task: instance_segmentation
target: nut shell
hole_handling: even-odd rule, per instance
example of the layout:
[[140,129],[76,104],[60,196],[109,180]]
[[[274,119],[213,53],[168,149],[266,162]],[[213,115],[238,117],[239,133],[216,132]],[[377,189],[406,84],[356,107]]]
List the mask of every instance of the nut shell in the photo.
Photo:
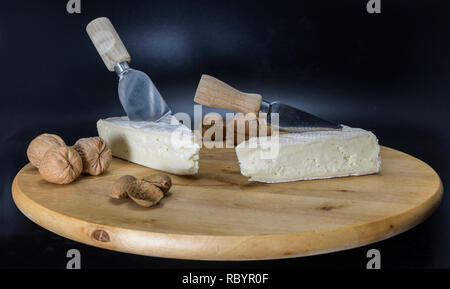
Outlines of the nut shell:
[[92,175],[99,175],[108,169],[111,163],[112,159],[112,153],[106,143],[102,138],[98,137],[91,137],[89,138],[83,138],[78,140],[73,147],[79,154],[82,160],[83,166],[83,172]]
[[138,205],[146,207],[150,207],[157,204],[164,196],[163,191],[158,187],[146,181],[141,180],[137,180],[132,190],[128,192],[128,196]]
[[150,183],[157,186],[158,187],[164,192],[162,193],[167,193],[172,185],[171,178],[167,175],[161,173],[157,173],[144,177],[142,180]]
[[27,149],[27,155],[29,160],[31,164],[38,168],[39,168],[41,161],[45,154],[49,149],[58,147],[66,145],[63,139],[57,135],[53,134],[44,133],[33,139],[30,143]]
[[80,156],[77,151],[70,147],[65,146],[61,146],[55,148],[49,149],[45,154],[40,163],[39,171],[42,177],[49,182],[59,184],[67,184],[73,181],[81,174],[82,170],[82,161]]
[[136,179],[134,176],[128,175],[124,175],[115,181],[112,188],[112,193],[111,191],[110,197],[116,199],[121,199],[128,198],[128,193],[132,190],[135,185]]

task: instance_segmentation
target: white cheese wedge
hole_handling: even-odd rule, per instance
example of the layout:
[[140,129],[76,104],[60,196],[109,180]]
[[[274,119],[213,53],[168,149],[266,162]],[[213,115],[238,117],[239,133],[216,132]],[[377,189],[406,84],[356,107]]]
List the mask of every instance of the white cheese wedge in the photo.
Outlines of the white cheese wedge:
[[236,153],[240,164],[241,174],[250,177],[250,180],[270,183],[295,181],[370,174],[379,172],[381,164],[380,149],[377,138],[372,132],[357,128],[351,128],[344,125],[342,131],[323,131],[289,134],[282,134],[277,137],[265,137],[253,138],[239,144],[236,148]]
[[198,163],[200,146],[196,143],[194,135],[190,129],[178,122],[175,117],[169,116],[158,122],[138,121],[131,121],[126,117],[116,117],[104,119],[100,119],[97,123],[98,134],[108,145],[111,149],[114,156],[145,166],[155,169],[181,175],[190,175],[198,173]]

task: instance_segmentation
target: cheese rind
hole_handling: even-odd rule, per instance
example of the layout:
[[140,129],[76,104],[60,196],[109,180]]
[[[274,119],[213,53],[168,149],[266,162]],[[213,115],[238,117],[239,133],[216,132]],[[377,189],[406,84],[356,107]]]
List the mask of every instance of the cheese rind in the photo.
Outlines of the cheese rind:
[[380,149],[377,138],[372,132],[357,128],[351,128],[345,125],[341,131],[321,131],[279,135],[275,137],[265,137],[253,138],[240,144],[235,148],[242,174],[249,177],[253,181],[267,182],[269,183],[351,176],[370,174],[379,172],[381,165]]
[[98,134],[108,145],[111,149],[114,156],[145,166],[155,169],[181,175],[190,175],[198,173],[198,163],[200,146],[196,143],[194,135],[190,129],[179,123],[174,116],[169,116],[158,122],[138,121],[131,121],[126,117],[116,117],[104,119],[100,119],[97,123]]

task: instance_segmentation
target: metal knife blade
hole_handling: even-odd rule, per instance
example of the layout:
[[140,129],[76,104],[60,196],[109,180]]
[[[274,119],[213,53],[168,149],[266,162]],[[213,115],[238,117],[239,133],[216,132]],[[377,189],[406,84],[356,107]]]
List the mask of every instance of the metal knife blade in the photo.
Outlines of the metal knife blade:
[[[267,113],[267,122],[271,124],[271,126],[276,127],[281,130],[295,133],[312,131],[331,130],[341,130],[342,126],[326,120],[296,108],[277,101],[269,103],[265,101],[262,101],[261,112]],[[272,122],[272,113],[278,113],[278,125],[274,122]]]
[[119,76],[119,80],[118,91],[120,100],[123,107],[130,120],[137,121],[158,121],[172,112],[147,74],[137,70],[129,68],[127,64],[121,63],[116,66],[116,71]]

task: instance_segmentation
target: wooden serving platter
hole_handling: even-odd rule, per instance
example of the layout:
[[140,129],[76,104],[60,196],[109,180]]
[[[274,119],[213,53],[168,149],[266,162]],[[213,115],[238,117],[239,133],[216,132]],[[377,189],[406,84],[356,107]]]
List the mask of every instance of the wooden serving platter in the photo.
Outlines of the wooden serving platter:
[[131,174],[140,177],[156,172],[151,169],[115,158],[107,173],[100,176],[83,176],[70,185],[57,185],[48,183],[41,178],[36,168],[28,164],[18,174],[14,180],[12,190],[15,203],[24,214],[39,225],[55,233],[79,242],[108,249],[144,255],[189,259],[230,260],[267,259],[310,255],[347,249],[382,240],[407,230],[421,222],[431,214],[441,200],[443,189],[440,178],[432,168],[418,159],[396,150],[382,147],[382,171],[375,175],[273,184],[250,182],[240,174],[234,149],[201,150],[199,174],[194,176],[172,176],[173,185],[169,193],[155,208],[142,208],[130,201],[110,200],[109,195],[113,182],[122,175]]

